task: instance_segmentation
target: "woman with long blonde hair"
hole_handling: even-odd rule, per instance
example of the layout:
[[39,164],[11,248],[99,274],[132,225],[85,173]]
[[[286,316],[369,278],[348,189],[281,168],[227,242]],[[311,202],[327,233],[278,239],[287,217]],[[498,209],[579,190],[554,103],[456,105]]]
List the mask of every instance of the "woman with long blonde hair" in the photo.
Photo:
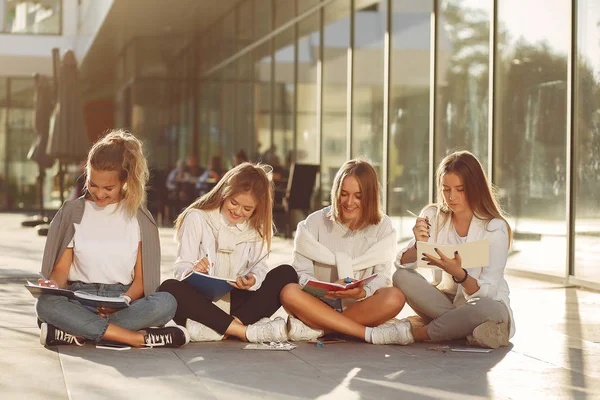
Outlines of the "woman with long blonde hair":
[[[228,171],[212,190],[198,199],[181,213],[176,221],[177,259],[174,266],[175,279],[166,280],[158,289],[173,294],[177,300],[178,306],[174,321],[187,327],[192,341],[219,341],[226,336],[234,336],[244,341],[257,342],[283,341],[287,339],[284,322],[280,317],[270,321],[269,317],[280,307],[279,293],[286,284],[298,280],[292,266],[282,265],[269,271],[268,265],[262,259],[270,250],[272,235],[273,184],[269,178],[271,167],[245,162]],[[194,271],[217,277],[235,280],[232,291],[215,303],[183,280]],[[248,266],[256,263],[249,272]]]
[[167,293],[155,293],[160,280],[160,246],[157,227],[151,215],[145,207],[145,189],[148,179],[148,169],[140,141],[128,132],[117,130],[109,133],[94,144],[88,155],[86,166],[86,194],[80,198],[65,202],[51,223],[43,256],[41,285],[68,289],[108,297],[122,297],[129,306],[118,310],[106,307],[93,308],[62,296],[44,295],[39,297],[36,308],[41,324],[41,343],[45,345],[80,344],[85,341],[114,341],[137,347],[146,346],[178,347],[190,341],[187,332],[182,326],[152,328],[168,323],[175,313],[176,303],[174,297]]
[[[436,174],[438,203],[428,206],[422,211],[413,228],[414,238],[398,255],[396,261],[397,270],[393,277],[394,285],[402,290],[408,303],[420,317],[410,319],[409,327],[411,338],[417,341],[432,340],[437,341],[464,338],[471,344],[483,347],[495,348],[507,345],[515,330],[509,298],[509,288],[504,276],[511,236],[511,229],[505,218],[479,161],[469,151],[459,151],[449,155],[442,160]],[[483,239],[489,240],[489,265],[477,268],[464,269],[461,263],[461,255],[457,252],[451,258],[436,250],[436,254],[417,254],[416,241],[455,245]],[[442,278],[436,288],[415,271],[417,257],[442,270]]]

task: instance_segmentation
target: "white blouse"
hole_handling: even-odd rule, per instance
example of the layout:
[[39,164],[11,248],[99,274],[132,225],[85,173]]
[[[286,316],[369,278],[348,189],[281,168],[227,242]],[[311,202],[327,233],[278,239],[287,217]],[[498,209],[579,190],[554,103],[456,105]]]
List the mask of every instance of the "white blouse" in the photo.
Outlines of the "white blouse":
[[[181,279],[194,268],[195,263],[208,255],[209,262],[216,263],[218,246],[212,231],[200,210],[191,210],[185,217],[179,231],[178,235],[177,258],[173,268],[175,278]],[[241,274],[250,265],[267,252],[267,246],[261,241],[255,242],[243,242],[236,245],[231,256],[236,274]],[[254,291],[259,289],[269,269],[264,259],[251,269],[257,282],[248,290]],[[240,233],[245,229],[247,222],[232,225],[227,218],[218,210],[208,211],[220,214],[221,229],[229,229]]]

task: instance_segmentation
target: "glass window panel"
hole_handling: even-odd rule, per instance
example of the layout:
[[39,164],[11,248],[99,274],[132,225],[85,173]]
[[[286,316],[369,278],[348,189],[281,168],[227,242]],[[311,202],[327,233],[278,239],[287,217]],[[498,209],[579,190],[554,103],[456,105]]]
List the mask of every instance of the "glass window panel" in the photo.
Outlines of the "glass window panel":
[[8,177],[9,187],[8,194],[12,199],[12,208],[34,208],[38,203],[36,179],[38,174],[38,165],[34,162],[27,159],[28,152],[36,137],[33,125],[33,111],[34,81],[30,78],[23,79],[10,79],[10,93],[8,113],[8,127],[7,138],[9,152],[6,153],[8,165]]
[[317,115],[318,95],[317,81],[319,68],[320,37],[319,26],[320,13],[316,12],[298,23],[298,77],[297,138],[296,163],[310,163],[315,164],[319,162],[319,145],[320,141]]
[[352,157],[363,156],[370,160],[377,170],[379,176],[381,177],[381,168],[383,149],[383,96],[384,44],[386,24],[386,0],[360,2],[360,8],[357,8],[355,18],[355,43],[353,73],[353,105],[352,116],[353,120],[352,135]]
[[[564,179],[566,147],[566,106],[567,58],[570,36],[570,3],[562,0],[505,0],[498,3],[498,55],[496,69],[496,105],[494,156],[494,182],[500,189],[501,201],[511,216],[509,220],[514,232],[514,242],[508,264],[509,268],[522,269],[559,276],[565,276],[566,246],[565,194]],[[532,23],[532,14],[539,23]]]
[[3,32],[9,33],[30,34],[61,35],[61,21],[62,17],[61,12],[62,0],[39,0],[35,1],[27,0],[3,0],[4,14]]
[[329,4],[323,9],[324,15],[323,83],[322,112],[323,123],[322,140],[321,181],[322,193],[321,197],[323,201],[329,201],[331,187],[336,172],[346,160],[347,148],[347,110],[348,48],[350,44],[350,0],[338,0]]
[[6,130],[7,120],[7,99],[8,95],[7,78],[0,78],[0,191],[0,209],[7,209],[9,204],[8,187],[8,182],[5,175],[6,173],[7,159],[6,148],[7,134]]
[[[574,275],[579,278],[600,283],[600,271],[597,260],[598,250],[591,251],[599,248],[600,240],[600,106],[597,94],[600,89],[600,54],[598,44],[600,40],[600,32],[597,27],[600,20],[600,0],[579,0],[578,6],[576,74],[575,79],[575,134],[575,167],[573,173],[575,189],[575,245],[574,252],[575,258]],[[559,185],[564,185],[562,171],[557,169],[557,181]]]
[[274,63],[275,72],[274,103],[274,134],[272,148],[263,155],[263,160],[274,167],[289,166],[284,162],[289,158],[288,154],[292,154],[294,146],[294,126],[295,76],[294,66],[295,60],[294,28],[293,27],[284,31],[274,39],[275,46]]
[[298,14],[300,14],[316,6],[321,1],[319,0],[297,0],[298,2],[298,6],[297,4],[298,10]]
[[239,58],[237,73],[238,78],[237,85],[237,105],[238,109],[237,116],[235,117],[237,125],[236,132],[236,151],[242,149],[250,158],[255,147],[253,138],[254,124],[254,86],[252,81],[253,69],[251,54],[249,53]]
[[484,2],[475,0],[441,0],[437,42],[439,47],[437,55],[436,126],[435,163],[438,164],[444,156],[458,149],[469,150],[476,156],[487,171],[488,145],[488,111],[490,18],[492,5],[491,1]]
[[272,21],[272,6],[273,0],[254,0],[255,6],[255,12],[254,17],[255,25],[254,27],[256,36],[254,38],[258,39],[266,35],[271,31]]
[[254,131],[254,148],[251,157],[256,160],[262,159],[262,154],[271,147],[271,70],[273,64],[270,49],[270,42],[269,41],[257,47],[253,52],[255,96],[254,105]]
[[248,0],[240,2],[237,8],[238,15],[237,22],[237,43],[238,49],[242,49],[252,43],[254,39],[254,30],[256,29],[254,25],[253,14],[253,2]]
[[432,167],[429,162],[429,141],[430,71],[431,15],[434,6],[432,0],[417,2],[406,0],[392,0],[390,93],[389,114],[390,124],[389,128],[388,181],[387,189],[388,213],[392,218],[400,240],[411,237],[414,218],[407,215],[407,209],[417,212],[428,203],[429,190],[428,185]]
[[295,6],[296,0],[275,0],[275,28],[279,27],[289,21],[295,17]]

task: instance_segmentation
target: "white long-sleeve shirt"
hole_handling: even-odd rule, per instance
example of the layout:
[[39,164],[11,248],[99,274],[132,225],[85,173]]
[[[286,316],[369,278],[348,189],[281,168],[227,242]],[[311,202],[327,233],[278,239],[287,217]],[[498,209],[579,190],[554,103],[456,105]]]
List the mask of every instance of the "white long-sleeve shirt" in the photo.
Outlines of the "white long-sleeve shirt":
[[[384,215],[380,222],[355,231],[351,230],[343,224],[332,220],[328,215],[330,206],[310,214],[304,222],[310,232],[318,242],[333,252],[343,252],[351,258],[355,258],[363,254],[376,242],[393,232],[393,226],[388,216]],[[336,266],[324,266],[294,251],[293,256],[293,266],[298,273],[300,285],[304,286],[308,280],[315,279],[329,282],[333,282],[346,277],[338,277]],[[368,297],[375,293],[378,289],[391,286],[391,270],[393,258],[389,262],[373,266],[373,272],[379,275],[363,287]],[[351,278],[359,279],[364,276],[355,276]]]
[[[192,270],[195,262],[207,256],[211,263],[216,262],[218,247],[214,235],[203,215],[199,210],[191,210],[185,217],[178,234],[177,258],[173,268],[175,277],[180,279]],[[231,257],[235,272],[239,275],[250,265],[266,253],[267,246],[260,241],[256,242],[243,242],[236,245]],[[264,259],[251,269],[257,282],[248,290],[254,291],[259,289],[269,269]],[[228,229],[241,232],[245,229],[247,222],[239,224],[231,224],[219,210],[209,211],[220,214],[221,229]]]
[[[507,307],[511,319],[510,330],[510,336],[514,336],[515,328],[514,320],[510,306],[508,282],[504,279],[504,272],[508,256],[508,247],[509,241],[507,225],[502,219],[493,219],[489,222],[481,220],[474,216],[471,222],[467,236],[464,241],[468,242],[485,239],[490,241],[489,265],[482,268],[473,268],[468,270],[469,275],[477,281],[479,287],[478,291],[470,295],[463,290],[462,285],[454,283],[447,272],[442,271],[443,278],[438,288],[447,293],[455,293],[454,304],[462,304],[473,298],[487,297],[501,302]],[[450,244],[455,244],[460,241],[449,218],[442,226],[437,219],[437,208],[433,206],[427,208],[421,213],[421,217],[428,217],[431,224],[429,243]],[[396,268],[416,269],[416,262],[403,264],[401,262],[402,255],[413,246],[416,240],[412,239],[397,255],[395,263]]]

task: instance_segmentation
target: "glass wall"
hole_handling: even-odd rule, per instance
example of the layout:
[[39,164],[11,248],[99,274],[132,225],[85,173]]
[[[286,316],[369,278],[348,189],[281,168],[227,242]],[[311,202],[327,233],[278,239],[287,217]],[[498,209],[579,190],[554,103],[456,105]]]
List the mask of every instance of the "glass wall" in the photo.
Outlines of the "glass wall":
[[[364,156],[373,161],[381,176],[387,214],[391,216],[401,241],[411,238],[413,221],[405,210],[417,212],[435,198],[430,182],[440,159],[457,148],[473,151],[491,175],[514,232],[514,243],[508,260],[508,269],[567,277],[567,196],[574,198],[574,264],[569,266],[571,275],[582,280],[600,282],[595,263],[600,226],[599,188],[600,150],[600,107],[597,94],[600,90],[599,40],[600,0],[420,0],[243,0],[191,43],[197,52],[191,62],[184,53],[173,58],[172,68],[165,68],[168,79],[189,77],[191,73],[179,71],[178,64],[191,65],[198,79],[198,99],[190,98],[184,82],[161,89],[169,94],[162,106],[161,132],[175,132],[166,143],[181,157],[193,142],[199,144],[200,164],[207,165],[210,154],[222,154],[228,167],[232,155],[242,148],[252,159],[286,167],[291,161],[321,164],[319,207],[327,202],[334,173],[348,157]],[[574,136],[573,194],[568,191],[567,139]],[[574,80],[569,86],[568,55],[572,44],[576,45]],[[576,39],[572,37],[570,6],[575,6]],[[569,119],[568,88],[573,87],[573,116]],[[133,91],[135,103],[143,94]],[[224,59],[229,62],[215,69]]]
[[459,149],[471,151],[481,162],[487,171],[488,156],[489,60],[490,21],[492,2],[488,1],[440,0],[439,5],[439,12],[437,41],[438,51],[436,55],[437,71],[436,106],[436,128],[435,158],[436,165],[447,154]]
[[0,0],[0,18],[3,14],[3,21],[0,19],[0,32],[18,34],[36,34],[61,35],[62,15],[62,0],[39,0],[35,1],[27,0]]
[[598,268],[598,246],[600,242],[600,97],[600,49],[598,45],[600,38],[600,0],[579,0],[577,6],[577,40],[575,77],[574,88],[575,92],[574,137],[575,160],[572,175],[575,190],[574,194],[575,218],[574,274],[577,278],[600,283],[600,268]]
[[274,131],[273,142],[270,148],[262,160],[274,167],[280,167],[284,165],[286,155],[292,153],[295,146],[294,141],[294,135],[296,120],[295,106],[296,78],[295,67],[296,63],[295,28],[293,27],[285,30],[274,38],[274,45],[275,49],[274,58],[274,91],[273,95],[274,105]]
[[382,176],[383,134],[383,109],[384,43],[386,24],[386,1],[381,0],[377,1],[360,1],[355,13],[354,31],[352,119],[352,157],[362,156],[372,161],[377,170],[380,177]]
[[320,130],[318,116],[320,102],[318,81],[321,64],[320,55],[320,12],[310,14],[306,19],[298,23],[298,80],[297,135],[295,161],[299,163],[318,164],[320,157]]
[[347,111],[348,101],[348,53],[350,45],[350,13],[349,0],[337,0],[324,7],[323,55],[322,132],[321,138],[322,148],[321,171],[321,200],[329,201],[329,193],[336,172],[347,159],[348,135],[348,115]]
[[[514,232],[514,253],[509,259],[510,267],[559,276],[565,275],[566,251],[566,193],[565,188],[567,113],[567,57],[569,48],[570,26],[569,19],[570,3],[562,0],[504,0],[498,3],[498,55],[496,67],[496,118],[494,152],[494,182],[502,191],[502,202],[512,217],[510,221]],[[533,14],[538,21],[548,21],[542,24],[535,24],[530,20]]]
[[433,1],[414,2],[410,0],[392,0],[391,22],[389,129],[388,178],[387,193],[388,215],[393,216],[400,239],[411,237],[414,219],[407,214],[406,209],[416,213],[428,203],[429,199],[429,112],[431,36],[431,14],[433,10]]

